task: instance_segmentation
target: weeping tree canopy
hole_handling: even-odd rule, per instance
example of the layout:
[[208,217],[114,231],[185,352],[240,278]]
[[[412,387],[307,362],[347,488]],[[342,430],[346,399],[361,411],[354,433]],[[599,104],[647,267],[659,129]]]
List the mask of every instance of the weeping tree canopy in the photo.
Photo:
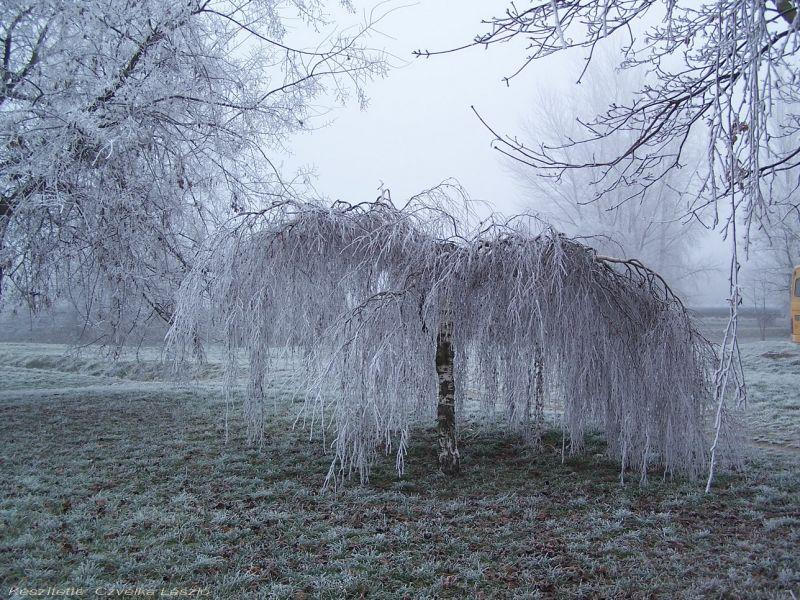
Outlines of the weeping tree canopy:
[[[283,202],[249,216],[215,244],[182,286],[170,340],[179,354],[195,345],[205,314],[223,331],[234,372],[237,348],[246,348],[250,362],[245,407],[252,439],[261,440],[269,410],[265,391],[275,347],[299,352],[309,377],[305,414],[314,431],[335,431],[328,483],[357,473],[364,482],[379,452],[395,453],[397,470],[402,474],[412,423],[435,417],[437,409],[437,347],[441,351],[443,331],[452,345],[455,403],[477,393],[486,409],[500,409],[509,428],[536,443],[541,412],[531,405],[543,395],[564,407],[562,425],[571,452],[580,451],[585,431],[599,428],[606,433],[608,453],[620,462],[622,473],[634,469],[644,481],[650,468],[695,476],[707,467],[710,459],[714,352],[663,279],[637,261],[622,261],[600,256],[591,248],[527,217],[478,221],[454,184],[443,184],[397,207],[385,194],[376,201],[357,205]],[[733,428],[723,421],[715,453],[727,461],[736,459]]]

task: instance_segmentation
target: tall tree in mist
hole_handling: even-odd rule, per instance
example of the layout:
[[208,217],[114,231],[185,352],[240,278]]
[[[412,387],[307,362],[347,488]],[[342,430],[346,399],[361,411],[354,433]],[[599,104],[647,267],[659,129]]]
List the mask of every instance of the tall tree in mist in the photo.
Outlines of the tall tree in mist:
[[789,303],[789,286],[793,268],[800,265],[800,220],[795,207],[788,207],[783,211],[774,214],[769,234],[763,233],[755,237],[754,244],[746,270],[751,280],[763,283],[768,303],[772,306],[787,308]]
[[775,319],[775,309],[781,310],[784,316],[778,318],[777,322],[789,335],[792,326],[789,319],[790,289],[793,269],[800,265],[800,213],[798,209],[800,194],[797,181],[787,172],[782,174],[773,185],[772,193],[780,203],[771,212],[769,225],[758,230],[754,235],[747,262],[744,266],[742,278],[744,302],[755,310],[759,323],[761,337],[765,340],[766,328]]
[[[800,116],[796,111],[800,95],[797,78],[800,43],[800,11],[795,0],[720,0],[703,2],[635,0],[531,0],[509,4],[504,14],[484,20],[486,31],[461,48],[434,52],[418,51],[419,56],[521,41],[523,57],[505,80],[508,84],[531,63],[561,52],[582,48],[588,66],[596,52],[610,41],[622,44],[621,68],[646,67],[649,78],[630,102],[608,105],[607,109],[585,122],[581,138],[564,138],[555,148],[539,143],[528,145],[515,136],[494,131],[488,116],[483,120],[494,136],[495,148],[535,170],[549,174],[586,169],[601,186],[597,199],[621,187],[628,189],[629,202],[646,196],[659,188],[665,176],[688,164],[687,143],[695,134],[705,138],[705,156],[700,165],[701,185],[688,213],[721,229],[731,245],[729,320],[724,336],[715,386],[718,405],[717,430],[721,425],[728,400],[742,402],[745,392],[736,334],[737,308],[742,301],[742,284],[739,278],[743,249],[749,247],[754,230],[768,223],[775,202],[770,191],[776,178],[787,171],[796,182],[800,173]],[[607,138],[606,153],[583,160],[563,157],[563,148],[579,147]],[[769,122],[783,106],[783,118]],[[646,27],[645,19],[657,24]],[[788,139],[788,146],[776,143]]]
[[[693,287],[695,277],[703,266],[692,253],[704,230],[701,224],[686,217],[692,190],[697,183],[697,169],[689,167],[666,174],[646,196],[628,201],[632,186],[622,184],[603,194],[603,182],[595,180],[591,172],[575,169],[549,174],[534,170],[516,160],[508,160],[507,165],[525,192],[525,204],[567,234],[591,239],[589,243],[604,254],[638,259],[661,274],[676,289],[685,293]],[[640,72],[616,70],[612,55],[607,54],[596,62],[579,87],[562,90],[540,88],[533,99],[532,108],[525,118],[519,138],[540,142],[550,147],[564,162],[585,163],[609,153],[610,140],[604,137],[583,145],[561,146],[562,139],[577,139],[583,134],[580,119],[602,112],[611,102],[620,103],[633,94],[641,81]],[[695,146],[696,156],[702,151]]]
[[[755,232],[748,262],[744,269],[745,295],[747,301],[757,307],[768,309],[778,307],[789,309],[789,287],[793,269],[800,264],[800,181],[795,173],[790,170],[784,170],[775,177],[770,192],[775,206],[769,216],[769,221]],[[773,142],[787,152],[797,141],[792,135],[780,137]],[[770,120],[780,122],[785,118],[786,106]],[[797,112],[800,105],[790,107]]]
[[171,320],[174,290],[192,265],[197,244],[222,221],[274,198],[292,194],[292,183],[283,179],[276,163],[288,135],[313,125],[319,99],[345,100],[351,93],[363,102],[363,84],[387,68],[382,56],[363,47],[369,23],[363,29],[327,37],[310,51],[292,45],[288,22],[307,26],[311,31],[326,26],[323,2],[316,0],[191,0],[176,3],[159,0],[65,2],[61,0],[8,0],[0,13],[0,276],[3,298],[11,294],[37,308],[60,296],[74,296],[89,316],[108,325],[119,336],[149,316]]
[[[602,427],[608,441],[608,453],[620,462],[622,476],[631,470],[644,481],[652,467],[670,473],[697,474],[709,464],[708,424],[714,408],[708,369],[714,354],[664,280],[637,261],[613,260],[544,226],[520,218],[476,220],[451,184],[425,192],[399,208],[386,198],[354,205],[338,202],[331,206],[285,201],[240,222],[236,229],[219,238],[182,286],[170,342],[177,351],[191,347],[207,313],[222,331],[229,350],[229,369],[235,373],[239,348],[247,349],[250,375],[244,407],[253,440],[261,439],[269,412],[269,372],[280,348],[303,361],[306,390],[305,421],[324,438],[332,432],[334,455],[327,482],[356,473],[365,480],[379,452],[394,452],[398,471],[402,472],[412,424],[424,419],[438,419],[438,459],[443,472],[457,472],[460,460],[455,415],[469,389],[477,390],[484,407],[505,413],[507,426],[534,444],[540,438],[544,400],[563,405],[562,428],[571,453],[580,451],[586,430]],[[725,460],[736,460],[735,438],[724,435]]]

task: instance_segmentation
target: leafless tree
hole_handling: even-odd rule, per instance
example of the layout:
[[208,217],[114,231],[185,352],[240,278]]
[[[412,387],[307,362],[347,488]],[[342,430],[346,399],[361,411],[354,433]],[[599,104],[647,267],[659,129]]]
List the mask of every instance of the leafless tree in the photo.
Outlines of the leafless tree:
[[[280,348],[300,360],[308,394],[304,414],[313,431],[334,432],[334,455],[327,483],[357,472],[363,481],[380,450],[395,453],[397,469],[402,472],[412,424],[426,418],[438,420],[438,461],[444,473],[456,472],[460,463],[455,414],[470,388],[478,391],[485,408],[500,407],[510,428],[535,444],[540,436],[544,397],[563,406],[562,428],[571,452],[579,452],[587,429],[601,428],[607,437],[609,454],[620,461],[622,477],[631,469],[644,481],[652,467],[697,476],[709,463],[708,421],[713,414],[712,350],[663,278],[637,261],[610,258],[541,224],[538,228],[525,217],[477,221],[458,187],[446,183],[396,207],[385,193],[376,202],[328,205],[287,201],[244,216],[235,228],[216,239],[182,287],[170,340],[179,357],[191,346],[204,314],[210,314],[227,342],[230,374],[235,373],[239,348],[247,349],[250,376],[244,406],[253,439],[261,439],[268,414],[269,373]],[[724,428],[719,441],[726,460],[738,459],[734,432]]]
[[760,272],[767,285],[766,290],[774,300],[774,304],[786,307],[788,303],[788,288],[793,268],[800,265],[800,219],[795,208],[790,208],[782,214],[778,213],[771,224],[769,236],[765,234],[756,237],[751,257],[752,269]]
[[[791,277],[794,268],[800,265],[800,216],[795,205],[796,201],[789,198],[787,203],[773,211],[768,229],[760,229],[754,236],[748,259],[743,269],[744,290],[743,295],[746,303],[755,308],[762,339],[766,338],[766,328],[774,320],[776,308],[782,310],[788,321],[789,315]],[[780,193],[781,187],[775,186],[776,193]],[[787,335],[792,330],[787,327]]]
[[[697,275],[704,270],[693,251],[705,229],[697,221],[687,218],[688,200],[697,176],[697,168],[687,168],[666,174],[647,196],[628,202],[629,188],[623,185],[603,195],[601,186],[587,170],[566,170],[553,177],[514,160],[507,160],[508,166],[526,192],[525,203],[567,234],[591,239],[591,245],[604,253],[639,259],[663,275],[674,288],[685,292],[694,285]],[[609,153],[610,140],[601,137],[587,144],[555,148],[563,138],[575,139],[581,135],[580,115],[597,114],[611,102],[620,102],[634,93],[641,80],[640,71],[615,69],[612,54],[606,52],[576,90],[539,89],[522,127],[525,139],[538,140],[554,148],[564,162],[586,162]]]
[[[800,264],[800,182],[792,171],[784,171],[774,178],[770,192],[774,206],[767,222],[754,232],[747,262],[742,270],[745,283],[744,300],[755,308],[762,340],[766,338],[766,327],[773,322],[775,309],[782,309],[788,319],[789,314],[791,277],[794,268]],[[775,142],[785,151],[790,147],[792,139],[782,138]],[[776,116],[771,119],[779,121],[785,117],[785,109],[776,112]],[[791,322],[786,334],[791,333]]]
[[276,163],[288,135],[311,126],[320,109],[314,103],[325,98],[344,101],[352,93],[364,102],[363,85],[386,70],[384,55],[364,47],[371,22],[359,29],[327,36],[315,49],[294,48],[288,41],[287,16],[312,28],[324,28],[327,23],[321,0],[191,0],[176,3],[159,0],[64,2],[60,0],[8,0],[0,13],[0,278],[4,298],[10,293],[38,308],[60,295],[75,295],[87,314],[109,326],[119,339],[149,315],[171,321],[174,291],[193,263],[197,245],[222,221],[250,208],[293,193],[292,181],[283,178]]

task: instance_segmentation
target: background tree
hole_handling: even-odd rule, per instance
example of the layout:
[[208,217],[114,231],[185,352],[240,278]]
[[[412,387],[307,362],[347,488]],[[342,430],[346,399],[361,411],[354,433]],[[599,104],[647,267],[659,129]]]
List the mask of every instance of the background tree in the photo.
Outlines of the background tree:
[[[622,477],[631,469],[644,481],[651,467],[696,475],[709,464],[707,429],[711,397],[708,367],[714,355],[677,298],[659,276],[638,262],[604,258],[588,247],[544,227],[537,233],[525,218],[474,220],[468,207],[452,199],[459,189],[447,184],[426,192],[398,208],[386,197],[355,205],[339,202],[332,206],[284,201],[249,216],[218,239],[182,286],[170,343],[181,355],[209,312],[227,340],[230,374],[236,373],[238,348],[247,349],[250,375],[244,406],[252,439],[260,440],[268,413],[266,394],[276,346],[302,361],[308,395],[304,414],[313,431],[334,431],[334,456],[327,483],[357,472],[364,481],[379,451],[395,451],[397,470],[402,472],[412,424],[426,418],[439,419],[439,466],[446,472],[458,471],[459,457],[454,412],[469,388],[478,390],[484,406],[503,410],[510,428],[535,443],[541,430],[543,396],[563,406],[562,430],[572,452],[580,451],[586,430],[599,427],[606,433],[609,454],[620,461]],[[724,435],[726,460],[736,460],[735,439]]]
[[[549,176],[515,160],[508,160],[508,166],[526,193],[526,204],[537,211],[551,223],[569,235],[591,238],[591,245],[605,254],[638,259],[664,276],[673,288],[684,292],[693,287],[695,277],[703,268],[692,252],[705,230],[696,220],[687,219],[688,194],[696,183],[697,169],[687,168],[667,173],[648,195],[628,202],[632,186],[621,185],[603,194],[603,184],[585,170],[568,170]],[[635,92],[642,79],[640,71],[615,69],[612,53],[606,52],[576,90],[539,89],[522,127],[524,140],[537,140],[546,145],[565,162],[585,163],[610,153],[608,138],[598,138],[591,143],[562,147],[562,139],[577,139],[583,134],[579,116],[601,112],[610,102],[621,103]]]
[[[784,170],[774,178],[770,191],[774,207],[766,223],[754,233],[748,263],[745,267],[745,279],[753,291],[748,299],[756,305],[760,305],[766,310],[777,307],[786,310],[789,306],[790,297],[788,292],[794,267],[800,265],[800,204],[799,181],[797,175],[790,170]],[[773,142],[785,152],[789,151],[796,140],[791,137],[780,137]],[[782,107],[771,120],[783,121],[788,107]],[[796,105],[789,108],[796,110]]]
[[[773,187],[773,194],[782,199],[782,203],[773,210],[768,227],[764,227],[755,233],[747,262],[743,269],[743,296],[746,304],[750,305],[755,309],[762,339],[766,338],[766,330],[776,317],[776,309],[780,312],[779,323],[788,323],[791,278],[794,267],[800,265],[800,214],[798,214],[797,187],[790,177],[782,177]],[[788,327],[784,327],[788,331],[792,330]]]
[[273,157],[279,157],[289,134],[310,127],[319,111],[313,101],[326,97],[344,101],[352,92],[363,102],[363,84],[387,68],[382,55],[363,47],[369,23],[354,32],[330,35],[313,51],[291,46],[287,17],[316,29],[327,25],[322,2],[293,0],[193,0],[177,3],[158,0],[69,2],[9,0],[0,14],[0,283],[4,298],[11,293],[37,309],[61,295],[74,295],[88,316],[109,326],[120,342],[134,325],[149,316],[171,321],[174,290],[192,265],[197,245],[224,220],[278,196],[292,196],[292,181],[284,180]]
[[770,226],[769,236],[765,233],[756,237],[754,243],[749,268],[753,271],[757,271],[766,284],[771,302],[781,307],[788,307],[789,299],[788,289],[793,268],[800,265],[800,219],[797,214],[797,209],[793,206],[776,213]]

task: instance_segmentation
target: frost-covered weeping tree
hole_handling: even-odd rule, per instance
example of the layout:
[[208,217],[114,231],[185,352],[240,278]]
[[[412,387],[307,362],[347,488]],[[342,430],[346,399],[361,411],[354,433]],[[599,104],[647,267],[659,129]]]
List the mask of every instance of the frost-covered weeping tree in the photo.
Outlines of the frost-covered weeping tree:
[[268,413],[266,390],[274,347],[289,349],[302,357],[310,388],[305,408],[307,420],[316,431],[335,431],[329,482],[356,473],[365,481],[378,452],[395,452],[397,470],[401,472],[413,422],[438,418],[438,464],[447,474],[460,470],[455,411],[468,393],[477,393],[486,408],[501,408],[509,428],[536,444],[541,432],[545,398],[563,405],[563,430],[571,452],[579,451],[586,429],[599,428],[606,433],[609,454],[620,461],[622,473],[633,469],[643,481],[652,467],[696,476],[708,463],[707,427],[713,384],[708,375],[713,354],[679,301],[660,277],[635,260],[621,261],[598,255],[595,251],[544,226],[536,233],[525,218],[491,219],[469,226],[468,205],[450,201],[453,185],[432,189],[398,208],[384,196],[372,203],[323,205],[285,201],[251,216],[232,233],[222,238],[183,285],[171,338],[177,350],[191,345],[198,322],[208,310],[228,341],[231,368],[235,370],[237,349],[246,347],[250,362],[245,404],[252,438],[260,439]]

